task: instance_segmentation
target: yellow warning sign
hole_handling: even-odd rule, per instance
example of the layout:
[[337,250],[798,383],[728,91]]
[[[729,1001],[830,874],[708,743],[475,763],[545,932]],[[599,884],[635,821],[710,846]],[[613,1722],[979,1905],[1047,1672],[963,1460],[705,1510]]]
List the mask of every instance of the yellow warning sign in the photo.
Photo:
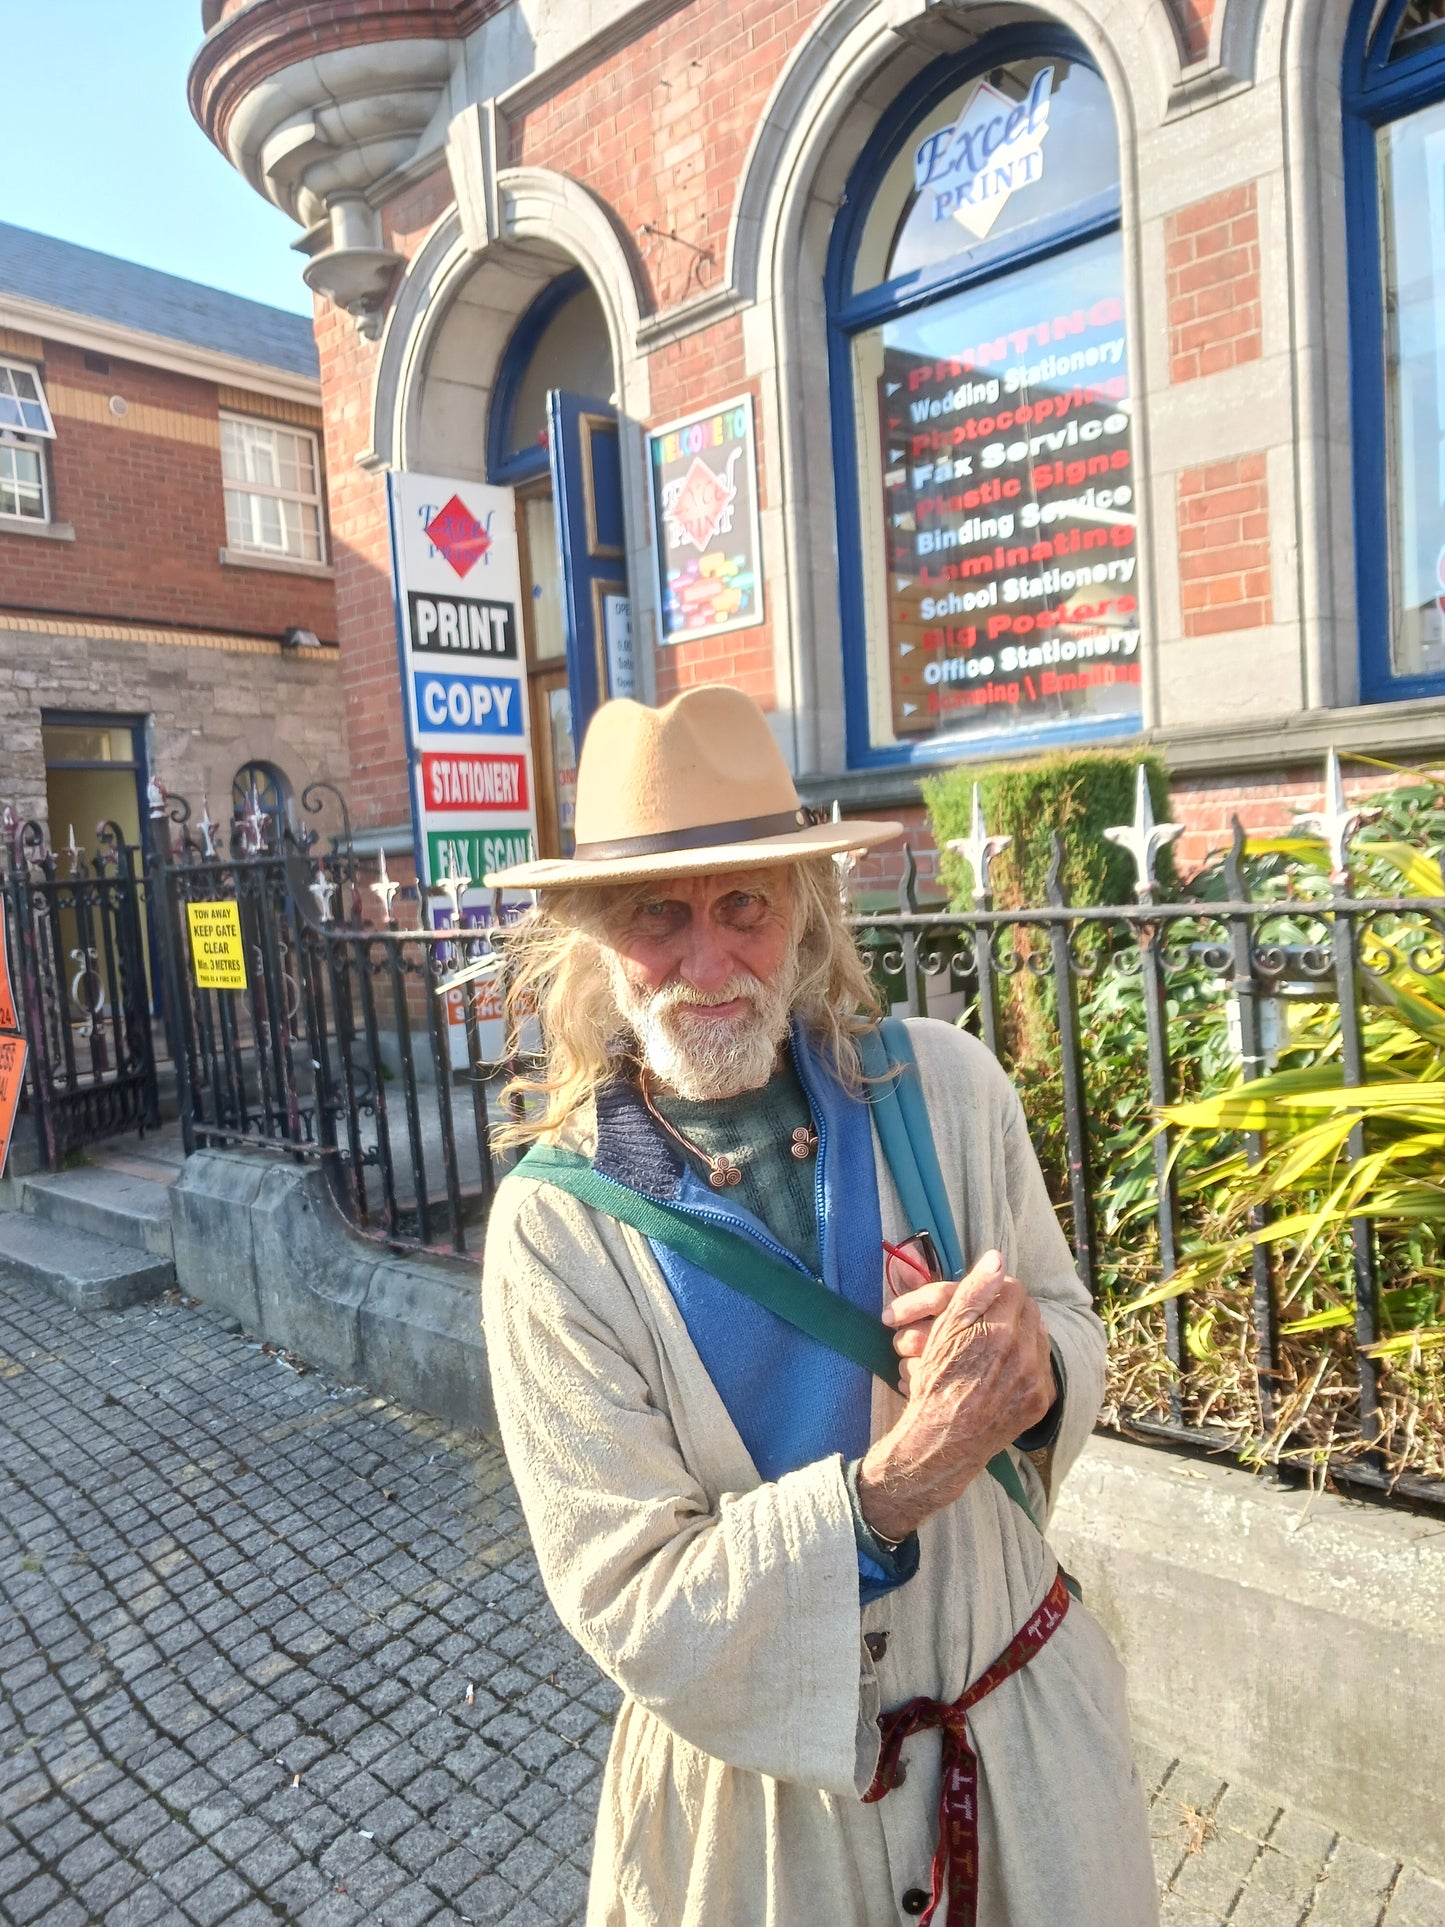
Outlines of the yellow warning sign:
[[201,989],[244,990],[247,986],[247,976],[237,903],[231,900],[212,902],[190,902],[186,905],[195,984]]

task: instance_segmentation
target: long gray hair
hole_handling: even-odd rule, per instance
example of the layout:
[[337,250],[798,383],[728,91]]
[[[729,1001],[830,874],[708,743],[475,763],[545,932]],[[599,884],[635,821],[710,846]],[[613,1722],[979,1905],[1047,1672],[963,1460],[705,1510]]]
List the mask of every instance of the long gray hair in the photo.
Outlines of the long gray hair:
[[[613,1073],[634,1044],[617,1007],[605,953],[609,933],[640,896],[656,895],[657,882],[636,886],[579,886],[546,891],[538,907],[507,934],[508,986],[506,1014],[509,1049],[517,1049],[524,1028],[534,1016],[540,1023],[543,1051],[538,1072],[521,1071],[504,1087],[503,1099],[521,1098],[520,1115],[494,1134],[499,1149],[556,1133]],[[860,1070],[855,1035],[878,1021],[880,1003],[847,924],[831,857],[807,858],[790,866],[797,930],[793,1012],[851,1087],[859,1084]]]

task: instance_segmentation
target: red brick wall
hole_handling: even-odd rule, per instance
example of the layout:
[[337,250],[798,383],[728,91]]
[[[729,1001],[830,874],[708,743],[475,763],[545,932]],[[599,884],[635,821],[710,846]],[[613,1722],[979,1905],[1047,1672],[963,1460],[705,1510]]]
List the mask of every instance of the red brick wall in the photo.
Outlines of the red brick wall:
[[377,347],[359,336],[350,315],[319,297],[316,304],[316,332],[326,404],[326,464],[331,480],[330,513],[353,816],[358,828],[407,821],[410,813],[402,699],[398,668],[385,479],[357,466],[357,457],[369,446],[371,395]]
[[1168,216],[1166,223],[1166,261],[1172,380],[1177,383],[1220,372],[1260,357],[1262,352],[1259,227],[1256,184],[1251,182],[1203,199]]
[[1189,65],[1202,59],[1208,54],[1216,0],[1169,0],[1184,45],[1183,64]]
[[[1171,818],[1186,825],[1185,832],[1174,844],[1176,863],[1182,874],[1191,875],[1210,853],[1230,847],[1233,817],[1237,814],[1248,835],[1288,834],[1298,813],[1319,811],[1323,800],[1323,763],[1263,776],[1251,784],[1232,777],[1171,778]],[[1344,776],[1344,788],[1349,799],[1379,792],[1390,787],[1389,778],[1378,770]]]
[[[226,543],[216,384],[112,358],[106,373],[88,371],[81,349],[46,342],[43,371],[58,434],[48,446],[52,519],[75,526],[73,543],[0,532],[0,606],[277,637],[290,625],[311,628],[326,642],[337,638],[335,597],[330,580],[221,564],[218,553]],[[128,403],[128,415],[118,420],[108,412],[107,398],[118,395]]]
[[[736,0],[729,6],[685,7],[526,115],[513,128],[512,157],[515,164],[548,166],[584,182],[613,209],[624,232],[636,238],[644,279],[657,308],[665,308],[721,281],[730,213],[743,160],[779,70],[821,9],[822,0]],[[639,231],[646,225],[681,236],[690,246]]]
[[1272,621],[1268,501],[1265,456],[1258,454],[1180,472],[1177,478],[1178,544],[1184,634],[1193,637],[1264,626]]

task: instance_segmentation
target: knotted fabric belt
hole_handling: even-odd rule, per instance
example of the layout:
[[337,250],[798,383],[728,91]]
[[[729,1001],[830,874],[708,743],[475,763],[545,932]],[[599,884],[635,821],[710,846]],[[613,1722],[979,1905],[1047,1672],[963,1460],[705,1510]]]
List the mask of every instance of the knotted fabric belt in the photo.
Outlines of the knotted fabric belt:
[[967,1712],[1035,1657],[1065,1619],[1070,1597],[1062,1573],[1057,1573],[1044,1600],[1002,1653],[956,1702],[948,1705],[919,1696],[879,1720],[883,1740],[878,1767],[864,1800],[876,1803],[903,1779],[899,1753],[905,1741],[917,1732],[940,1728],[943,1734],[942,1781],[939,1820],[939,1840],[932,1867],[932,1894],[919,1926],[929,1927],[944,1891],[948,1894],[948,1927],[976,1927],[979,1876],[978,1841],[977,1760],[967,1737]]

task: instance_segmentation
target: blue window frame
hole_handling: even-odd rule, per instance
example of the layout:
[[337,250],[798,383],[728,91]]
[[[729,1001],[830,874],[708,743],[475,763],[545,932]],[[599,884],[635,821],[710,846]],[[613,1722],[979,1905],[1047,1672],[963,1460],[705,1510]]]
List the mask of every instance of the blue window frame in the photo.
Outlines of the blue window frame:
[[1117,127],[1106,87],[1081,43],[1059,27],[993,31],[967,52],[931,65],[885,114],[855,166],[831,237],[825,284],[839,528],[840,609],[850,767],[894,766],[1137,731],[1140,726],[1136,542],[1128,349],[1124,327]]
[[1445,147],[1445,9],[1438,0],[1390,0],[1371,33],[1371,6],[1357,5],[1347,37],[1343,85],[1348,260],[1351,295],[1351,395],[1356,521],[1356,572],[1362,701],[1392,700],[1445,692]]

